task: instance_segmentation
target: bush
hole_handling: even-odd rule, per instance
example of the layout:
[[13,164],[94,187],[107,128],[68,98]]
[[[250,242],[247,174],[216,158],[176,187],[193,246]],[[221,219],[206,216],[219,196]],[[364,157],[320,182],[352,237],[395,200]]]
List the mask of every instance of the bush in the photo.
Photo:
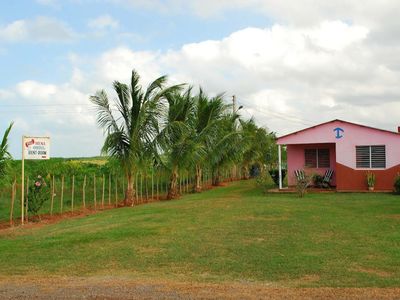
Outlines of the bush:
[[[269,169],[269,173],[276,186],[279,186],[279,170],[277,169],[271,169],[270,171]],[[287,172],[286,173],[286,169],[282,169],[282,183],[285,177]]]
[[312,179],[314,186],[319,187],[324,187],[323,181],[324,177],[318,174],[314,174],[312,177]]
[[395,178],[394,185],[394,191],[396,194],[400,194],[400,174],[399,172]]
[[304,197],[304,196],[306,193],[311,181],[309,176],[305,175],[306,176],[302,179],[297,179],[296,186],[296,190],[300,198]]
[[44,179],[40,176],[37,177],[37,178],[29,188],[28,199],[27,203],[28,207],[28,212],[35,216],[36,216],[43,205],[50,197],[50,192]]
[[256,182],[257,186],[261,188],[265,194],[271,187],[272,189],[275,185],[273,180],[268,172],[263,172],[263,173],[256,177]]

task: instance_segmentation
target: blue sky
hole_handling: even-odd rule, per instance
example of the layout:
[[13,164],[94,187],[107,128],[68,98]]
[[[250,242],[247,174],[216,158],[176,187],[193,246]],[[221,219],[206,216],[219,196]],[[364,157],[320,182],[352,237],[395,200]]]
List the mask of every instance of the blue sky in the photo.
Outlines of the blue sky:
[[244,117],[254,116],[258,124],[276,132],[280,135],[331,119],[338,118],[391,130],[397,128],[400,118],[398,81],[400,61],[397,54],[400,44],[397,40],[400,26],[396,13],[400,8],[398,1],[386,1],[383,5],[372,1],[326,1],[222,0],[218,1],[204,0],[23,0],[19,1],[3,1],[0,5],[0,64],[2,72],[0,83],[0,132],[11,122],[16,121],[11,137],[11,152],[16,158],[20,157],[20,135],[50,135],[52,139],[52,155],[57,156],[98,156],[103,139],[102,133],[95,123],[95,113],[87,98],[99,89],[106,88],[112,97],[111,84],[113,80],[127,81],[133,68],[138,69],[144,84],[161,75],[169,74],[171,82],[185,82],[202,87],[211,94],[225,92],[228,103],[232,94],[236,94]]

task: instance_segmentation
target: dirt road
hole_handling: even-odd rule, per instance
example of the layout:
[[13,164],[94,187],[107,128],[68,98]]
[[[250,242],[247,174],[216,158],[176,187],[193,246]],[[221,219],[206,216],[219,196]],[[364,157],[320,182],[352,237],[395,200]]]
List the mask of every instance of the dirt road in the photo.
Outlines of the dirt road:
[[124,278],[105,277],[75,278],[66,277],[54,278],[39,278],[14,277],[10,278],[0,278],[0,299],[400,299],[400,288],[390,288],[386,289],[374,288],[291,288],[277,287],[269,284],[251,283],[233,283],[215,284],[148,280],[136,280]]

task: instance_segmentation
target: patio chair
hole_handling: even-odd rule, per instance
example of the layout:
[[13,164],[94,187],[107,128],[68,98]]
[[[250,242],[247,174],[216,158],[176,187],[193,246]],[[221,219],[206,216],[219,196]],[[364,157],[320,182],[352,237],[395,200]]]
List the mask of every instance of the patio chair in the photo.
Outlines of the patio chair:
[[333,176],[334,170],[332,169],[328,169],[328,171],[327,169],[323,178],[322,185],[325,187],[331,187],[330,182]]
[[297,181],[305,180],[306,178],[304,170],[295,170],[294,173]]

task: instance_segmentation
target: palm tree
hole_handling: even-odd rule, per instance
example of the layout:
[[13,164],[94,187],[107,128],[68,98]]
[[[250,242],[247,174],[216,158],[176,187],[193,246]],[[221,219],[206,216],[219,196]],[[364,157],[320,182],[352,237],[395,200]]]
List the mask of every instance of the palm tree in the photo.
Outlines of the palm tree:
[[162,150],[162,159],[164,167],[170,172],[170,178],[167,199],[172,199],[178,196],[178,190],[177,188],[179,172],[184,170],[193,165],[195,161],[201,157],[201,150],[193,138],[194,134],[194,100],[191,94],[191,88],[189,88],[182,94],[177,92],[168,94],[167,98],[169,107],[167,115],[164,120],[163,128],[158,138],[158,142]]
[[8,169],[9,163],[12,157],[8,150],[8,137],[13,125],[12,121],[9,126],[6,130],[3,136],[0,146],[0,179],[4,178],[7,173]]
[[218,124],[218,129],[212,139],[207,145],[207,160],[211,169],[212,175],[212,183],[215,187],[220,184],[221,172],[223,169],[234,165],[239,159],[243,148],[241,143],[240,132],[236,125],[236,120],[240,117],[236,114],[230,114],[224,116]]
[[250,169],[252,165],[257,165],[261,166],[265,162],[267,158],[267,154],[271,144],[272,140],[271,136],[265,128],[258,127],[255,123],[254,119],[252,118],[246,121],[244,120],[240,120],[242,146],[243,148],[242,154],[240,160],[241,160],[242,174],[242,179],[248,179],[250,176]]
[[220,94],[210,99],[201,88],[196,98],[195,109],[195,114],[194,133],[193,140],[195,140],[199,147],[202,147],[204,155],[195,163],[195,182],[193,188],[194,192],[201,192],[202,188],[201,181],[203,168],[206,163],[207,154],[207,146],[211,147],[215,141],[215,137],[218,132],[219,128],[218,128],[226,113],[229,106],[223,102],[223,94]]
[[159,122],[164,106],[163,100],[165,95],[181,89],[181,85],[177,85],[165,88],[167,76],[162,76],[151,82],[145,91],[139,84],[140,76],[134,69],[132,73],[130,86],[115,80],[113,84],[114,89],[118,96],[115,100],[116,110],[112,108],[107,93],[103,90],[98,91],[96,94],[90,97],[91,102],[95,104],[97,108],[97,123],[106,132],[106,138],[101,152],[110,156],[118,160],[127,180],[127,187],[125,193],[124,204],[134,201],[134,182],[133,178],[138,166],[147,158],[147,154],[154,152],[154,139],[157,135],[159,130]]

